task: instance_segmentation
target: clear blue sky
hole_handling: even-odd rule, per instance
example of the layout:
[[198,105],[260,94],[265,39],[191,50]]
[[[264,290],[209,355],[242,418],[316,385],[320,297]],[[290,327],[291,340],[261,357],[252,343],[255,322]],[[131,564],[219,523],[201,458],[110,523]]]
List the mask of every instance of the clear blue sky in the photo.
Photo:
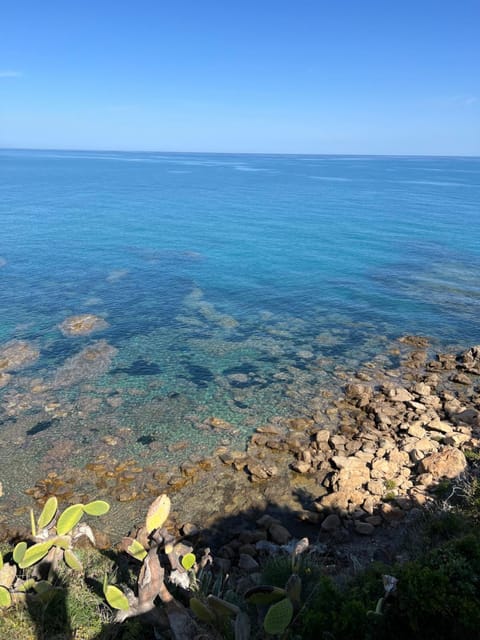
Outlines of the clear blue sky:
[[0,147],[246,152],[480,155],[480,0],[128,0],[4,0],[0,13]]

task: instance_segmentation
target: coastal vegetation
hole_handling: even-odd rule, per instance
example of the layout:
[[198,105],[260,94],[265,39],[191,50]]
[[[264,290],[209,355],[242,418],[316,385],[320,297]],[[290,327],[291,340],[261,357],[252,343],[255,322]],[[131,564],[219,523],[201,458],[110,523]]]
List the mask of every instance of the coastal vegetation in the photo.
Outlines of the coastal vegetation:
[[[86,524],[78,529],[78,508],[55,516],[55,500],[49,500],[36,523],[40,528],[30,540],[46,537],[48,543],[18,544],[13,549],[3,545],[3,565],[0,571],[2,615],[0,619],[0,636],[14,640],[65,639],[74,637],[89,640],[157,638],[191,639],[196,638],[259,638],[384,640],[480,638],[480,613],[478,609],[480,565],[480,494],[477,461],[470,464],[467,476],[449,483],[455,499],[439,500],[406,530],[394,562],[375,562],[358,571],[332,572],[330,552],[304,538],[289,545],[275,545],[270,541],[270,550],[257,555],[258,564],[254,571],[245,565],[224,573],[220,556],[200,544],[201,531],[194,531],[191,537],[171,535],[172,526],[165,526],[171,503],[164,494],[153,503],[143,526],[114,549],[96,550],[92,531]],[[58,563],[59,555],[75,544],[75,561]],[[105,513],[105,503],[97,502],[83,506],[83,512]],[[58,532],[68,530],[60,541]],[[264,517],[258,529],[269,521]]]

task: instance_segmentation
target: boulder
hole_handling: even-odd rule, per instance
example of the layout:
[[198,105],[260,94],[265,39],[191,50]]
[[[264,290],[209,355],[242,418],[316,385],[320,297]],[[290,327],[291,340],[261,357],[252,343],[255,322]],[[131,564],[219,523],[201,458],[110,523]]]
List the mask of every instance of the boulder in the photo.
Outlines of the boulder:
[[466,351],[461,354],[458,358],[462,366],[465,370],[475,374],[480,374],[480,345],[477,345]]
[[341,525],[341,521],[339,516],[335,514],[329,514],[324,520],[321,525],[322,530],[326,532],[332,532],[338,529]]
[[257,571],[259,568],[259,564],[251,555],[241,553],[239,558],[238,567],[242,570],[249,573]]
[[264,480],[272,477],[278,475],[278,469],[275,465],[271,464],[264,463],[259,461],[258,462],[252,461],[247,464],[247,470],[251,475],[251,480],[255,482],[255,481]]
[[372,535],[374,532],[375,528],[373,524],[367,522],[357,521],[355,523],[355,530],[358,534],[363,535]]
[[278,523],[274,523],[269,527],[268,532],[273,542],[277,544],[282,545],[287,544],[291,537],[290,532],[282,525]]
[[290,465],[292,470],[296,471],[298,473],[303,474],[307,473],[310,469],[312,465],[308,462],[300,461],[295,461]]
[[467,466],[467,461],[462,451],[453,447],[447,446],[442,450],[425,457],[419,462],[419,469],[421,473],[430,473],[435,481],[441,478],[454,478],[464,472]]
[[402,387],[395,387],[387,391],[387,396],[391,401],[396,402],[406,402],[414,400],[413,395],[406,389]]

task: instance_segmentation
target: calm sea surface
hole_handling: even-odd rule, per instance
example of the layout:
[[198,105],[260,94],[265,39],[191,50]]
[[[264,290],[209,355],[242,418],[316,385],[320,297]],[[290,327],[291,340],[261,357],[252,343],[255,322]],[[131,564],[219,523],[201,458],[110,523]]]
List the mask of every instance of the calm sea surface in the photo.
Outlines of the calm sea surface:
[[[34,482],[56,468],[85,465],[99,455],[141,459],[145,463],[182,461],[227,442],[241,446],[254,428],[275,415],[298,415],[319,389],[338,389],[343,376],[369,361],[396,365],[385,355],[394,340],[405,334],[428,335],[435,349],[467,347],[480,342],[480,158],[293,156],[88,152],[0,151],[0,350],[13,340],[25,341],[40,352],[38,358],[13,371],[0,391],[0,423],[3,435],[0,475],[5,495],[16,498]],[[92,313],[108,322],[107,328],[83,337],[65,337],[57,326],[71,315]],[[207,423],[212,416],[230,423],[229,429],[212,430]]]

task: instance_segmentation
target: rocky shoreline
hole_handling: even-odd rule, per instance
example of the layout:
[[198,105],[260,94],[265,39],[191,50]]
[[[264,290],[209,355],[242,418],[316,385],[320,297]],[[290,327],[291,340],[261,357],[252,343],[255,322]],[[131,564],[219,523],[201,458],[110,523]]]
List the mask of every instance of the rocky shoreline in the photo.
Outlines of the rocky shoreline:
[[[219,554],[227,564],[248,564],[245,554],[253,560],[265,544],[284,545],[292,538],[307,535],[311,539],[349,545],[361,545],[370,560],[399,527],[418,516],[436,498],[438,485],[460,478],[467,468],[466,452],[477,452],[480,442],[480,346],[455,354],[439,354],[433,359],[428,358],[426,338],[406,335],[398,344],[399,367],[393,370],[369,372],[368,367],[349,377],[340,396],[314,399],[303,415],[289,418],[278,417],[257,428],[243,452],[220,446],[213,457],[186,462],[175,471],[164,468],[149,469],[149,480],[142,479],[142,497],[164,493],[171,494],[174,510],[172,516],[178,530],[191,526],[202,531],[206,542],[216,540],[223,550]],[[30,493],[41,505],[50,494],[62,494],[66,481],[51,474],[50,482],[40,482]],[[88,474],[105,483],[114,473],[106,460],[89,465]],[[114,472],[135,479],[138,472],[133,461]],[[3,523],[1,533],[3,538],[18,537],[19,531]],[[229,424],[212,416],[209,427],[227,431]],[[128,503],[133,494],[129,483],[124,495],[116,494],[117,501]],[[65,501],[76,501],[75,493]],[[365,537],[372,541],[365,548]]]

